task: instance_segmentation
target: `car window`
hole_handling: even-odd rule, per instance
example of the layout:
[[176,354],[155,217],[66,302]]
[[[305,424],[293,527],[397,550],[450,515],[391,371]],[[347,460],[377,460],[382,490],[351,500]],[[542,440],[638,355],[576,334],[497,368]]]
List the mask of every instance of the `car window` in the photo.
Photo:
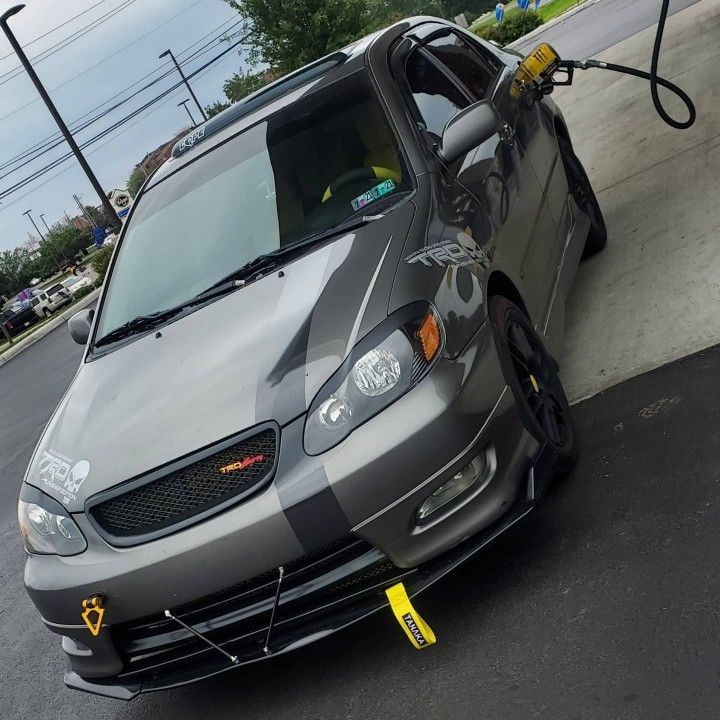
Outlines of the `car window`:
[[385,202],[411,188],[397,144],[366,71],[362,71],[311,93],[269,115],[223,144],[219,151],[211,150],[146,190],[138,198],[116,256],[98,321],[97,338],[139,316],[175,307],[201,293],[222,278],[257,257],[333,227],[381,199]]
[[64,286],[61,284],[56,284],[47,290],[47,296],[51,296],[64,289]]
[[36,297],[31,300],[31,306],[34,307],[40,302],[40,299]]
[[411,53],[406,66],[407,79],[414,100],[421,118],[427,130],[439,137],[448,121],[459,112],[470,104],[464,94],[419,50]]
[[433,40],[426,45],[428,52],[440,61],[462,82],[476,101],[484,98],[492,82],[500,68],[499,60],[482,54],[457,35],[451,34]]

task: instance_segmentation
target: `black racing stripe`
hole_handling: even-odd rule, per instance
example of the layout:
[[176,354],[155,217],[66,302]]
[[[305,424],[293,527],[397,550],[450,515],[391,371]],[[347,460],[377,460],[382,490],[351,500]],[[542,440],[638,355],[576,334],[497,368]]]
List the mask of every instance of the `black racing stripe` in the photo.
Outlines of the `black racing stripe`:
[[305,455],[302,444],[303,438],[304,418],[300,417],[281,431],[280,454],[276,475],[275,486],[282,509],[296,536],[307,553],[345,537],[350,533],[351,525],[334,494],[320,459]]
[[349,534],[351,527],[328,483],[328,486],[296,504],[284,509],[285,514],[299,540],[307,553],[344,537]]

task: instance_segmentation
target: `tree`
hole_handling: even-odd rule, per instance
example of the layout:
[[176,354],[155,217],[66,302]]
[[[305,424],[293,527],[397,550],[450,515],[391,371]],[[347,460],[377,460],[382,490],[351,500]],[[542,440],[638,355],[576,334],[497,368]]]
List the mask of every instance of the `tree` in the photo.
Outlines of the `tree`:
[[0,252],[0,294],[10,297],[24,289],[32,278],[28,273],[30,263],[28,252],[23,248],[16,248],[11,250],[5,250]]
[[223,86],[223,91],[228,101],[217,101],[206,108],[206,112],[210,118],[223,111],[235,103],[263,87],[270,82],[275,79],[275,75],[269,71],[263,71],[255,73],[245,72],[241,70],[226,80]]
[[274,78],[273,74],[266,71],[264,72],[252,73],[240,71],[226,80],[223,86],[223,90],[226,96],[231,103],[236,102],[251,94],[264,86]]
[[363,35],[369,19],[368,0],[257,0],[225,0],[245,18],[252,29],[249,39],[251,50],[250,61],[266,63],[274,71],[282,75],[340,48]]
[[127,190],[130,195],[135,198],[140,189],[140,188],[148,176],[148,174],[139,164],[133,170],[126,184]]
[[[228,101],[217,101],[205,107],[205,111],[208,118],[211,118],[228,108],[232,104]],[[129,182],[128,184],[128,191],[129,189]]]

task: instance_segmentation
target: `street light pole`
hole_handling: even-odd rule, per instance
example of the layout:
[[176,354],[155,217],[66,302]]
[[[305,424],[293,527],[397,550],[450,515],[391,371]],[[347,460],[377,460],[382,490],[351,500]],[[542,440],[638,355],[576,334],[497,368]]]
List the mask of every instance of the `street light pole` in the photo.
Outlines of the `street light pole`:
[[[23,213],[23,215],[26,215],[29,219],[37,232],[40,238],[41,247],[47,248],[50,255],[58,270],[61,270],[61,266],[58,260],[52,251],[47,243],[46,239],[41,232],[31,215],[32,210],[30,209]],[[45,225],[47,229],[47,224],[45,224]],[[42,220],[42,214],[41,217]],[[49,233],[49,227],[48,230]]]
[[21,214],[28,216],[27,217],[31,222],[39,236],[41,241],[44,243],[45,239],[37,225],[31,215],[32,210],[30,209]]
[[[48,237],[53,238],[53,234],[50,228],[44,218],[46,216],[41,212],[40,218],[47,231]],[[69,259],[65,255],[61,246],[59,249],[60,253],[64,260]],[[57,260],[52,252],[53,258],[57,264]],[[47,240],[46,243],[47,246]]]
[[198,100],[180,66],[171,50],[169,49],[162,53],[159,57],[161,59],[169,56],[174,64],[187,88],[198,108],[205,122],[208,118],[202,106]]
[[0,26],[47,107],[65,138],[94,189],[100,198],[108,217],[117,231],[121,228],[120,222],[103,189],[86,160],[68,128],[34,70],[29,60],[8,25],[9,18],[20,12],[26,6],[22,4],[9,8],[0,18]]
[[191,121],[193,128],[198,126],[191,112],[187,106],[187,103],[191,101],[188,99],[186,99],[179,103],[178,102],[178,107],[183,106],[185,109]]
[[52,233],[47,223],[44,218],[45,217],[43,213],[42,212],[39,216],[47,231],[48,235],[52,236]]

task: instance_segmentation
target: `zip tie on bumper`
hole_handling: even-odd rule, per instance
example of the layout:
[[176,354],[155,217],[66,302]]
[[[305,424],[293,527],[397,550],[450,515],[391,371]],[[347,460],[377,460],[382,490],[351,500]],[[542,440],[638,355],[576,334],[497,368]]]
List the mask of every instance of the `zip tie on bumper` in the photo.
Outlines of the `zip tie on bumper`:
[[237,657],[228,653],[209,639],[181,620],[173,615],[169,610],[165,610],[164,613],[166,617],[173,620],[197,637],[229,659],[236,666],[239,662]]
[[436,642],[436,637],[432,630],[413,607],[402,582],[401,582],[385,590],[393,612],[398,622],[403,629],[411,643],[417,649],[422,649]]

